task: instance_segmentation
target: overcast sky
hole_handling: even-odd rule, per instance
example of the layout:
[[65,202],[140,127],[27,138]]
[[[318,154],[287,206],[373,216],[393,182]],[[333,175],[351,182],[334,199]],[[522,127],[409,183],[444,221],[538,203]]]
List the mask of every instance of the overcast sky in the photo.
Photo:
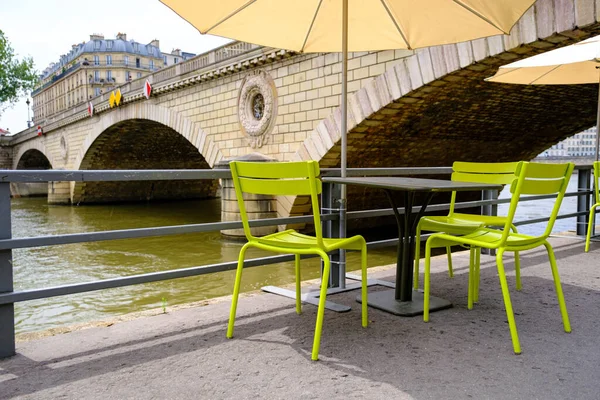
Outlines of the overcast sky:
[[[8,39],[20,60],[24,56],[32,56],[38,73],[52,62],[57,62],[60,56],[70,51],[71,45],[89,40],[89,35],[93,33],[104,34],[104,38],[114,38],[118,32],[126,32],[128,41],[133,39],[141,43],[148,43],[155,38],[159,39],[161,52],[169,52],[176,47],[184,51],[199,54],[226,43],[230,40],[212,36],[203,36],[194,28],[157,0],[104,0],[100,1],[64,0],[0,0],[0,28]],[[10,132],[15,133],[27,128],[27,108],[24,97],[12,108],[5,111],[0,117],[0,127],[4,129],[9,128]]]

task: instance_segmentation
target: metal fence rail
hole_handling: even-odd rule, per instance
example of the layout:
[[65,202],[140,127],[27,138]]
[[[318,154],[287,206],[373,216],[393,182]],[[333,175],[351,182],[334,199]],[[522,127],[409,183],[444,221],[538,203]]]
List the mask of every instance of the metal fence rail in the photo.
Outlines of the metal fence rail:
[[[14,303],[65,295],[193,276],[236,269],[237,262],[230,262],[136,275],[96,281],[14,292],[13,282],[12,249],[113,240],[238,229],[242,227],[241,222],[225,222],[117,230],[34,237],[12,238],[11,229],[10,183],[21,183],[63,181],[119,181],[226,179],[231,177],[230,171],[223,169],[209,170],[167,170],[69,171],[50,170],[38,171],[0,171],[0,258],[0,357],[15,355]],[[565,196],[578,196],[578,208],[576,213],[560,214],[558,218],[577,218],[577,234],[585,235],[587,229],[589,208],[591,204],[591,166],[578,166],[578,190]],[[452,173],[451,167],[435,168],[384,168],[348,169],[348,176],[440,175]],[[253,220],[249,224],[253,227],[312,222],[312,216],[293,217]],[[457,203],[456,208],[467,208],[480,207],[492,214],[497,204],[508,203],[509,199],[499,200],[484,194],[484,200]],[[350,220],[394,215],[391,208],[347,212],[346,217]],[[251,267],[294,260],[292,255],[279,255],[246,260],[244,266]],[[397,244],[398,239],[389,239],[368,243],[369,249]],[[331,227],[340,218],[338,214],[322,214],[323,221]],[[436,204],[428,207],[428,212],[448,210],[449,204]],[[339,176],[339,169],[322,169],[323,176]],[[548,217],[518,222],[514,225],[522,225],[547,221]],[[323,196],[335,196],[336,190],[324,187]],[[535,201],[553,196],[530,196],[526,201]],[[334,198],[323,199],[323,204],[334,204]],[[412,210],[418,211],[419,205]],[[332,269],[332,276],[336,275]]]

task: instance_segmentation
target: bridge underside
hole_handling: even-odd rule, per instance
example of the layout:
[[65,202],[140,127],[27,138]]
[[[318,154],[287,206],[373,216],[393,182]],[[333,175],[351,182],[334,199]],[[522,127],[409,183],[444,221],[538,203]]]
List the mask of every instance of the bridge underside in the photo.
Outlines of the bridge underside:
[[[88,151],[81,165],[81,170],[159,169],[210,169],[209,165],[198,151],[188,140],[171,128],[153,121],[137,119],[120,122],[110,127],[98,137]],[[142,201],[195,199],[215,197],[219,182],[215,180],[181,180],[179,181],[139,181],[117,182],[90,182],[76,183],[72,198],[73,204]]]
[[[505,53],[491,57],[444,76],[418,89],[387,105],[356,126],[348,135],[348,167],[422,167],[449,166],[455,161],[497,162],[530,160],[551,146],[583,130],[595,125],[598,102],[598,85],[516,85],[485,82],[484,79],[493,75],[499,66],[542,52],[540,48],[524,45]],[[382,191],[350,188],[348,207],[355,210],[370,207],[390,207]],[[330,150],[327,159],[340,151],[339,145]],[[435,202],[447,202],[446,196],[438,195]],[[578,40],[566,40],[560,45],[568,45]],[[398,195],[398,203],[402,205],[403,199]],[[598,30],[597,25],[590,30]]]

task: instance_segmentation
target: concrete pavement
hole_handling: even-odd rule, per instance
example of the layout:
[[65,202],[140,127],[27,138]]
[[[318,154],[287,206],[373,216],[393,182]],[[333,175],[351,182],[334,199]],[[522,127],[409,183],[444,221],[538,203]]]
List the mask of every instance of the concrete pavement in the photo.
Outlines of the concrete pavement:
[[[583,253],[584,242],[573,238],[551,238],[557,257],[573,332],[567,335],[563,330],[547,258],[542,248],[522,254],[523,291],[515,292],[512,256],[507,257],[507,272],[523,353],[514,356],[493,257],[482,256],[480,303],[472,310],[466,310],[468,252],[454,255],[455,278],[448,279],[444,255],[434,259],[431,293],[453,301],[453,308],[431,314],[430,323],[424,323],[421,317],[402,318],[369,308],[370,327],[363,329],[360,324],[360,307],[354,300],[358,291],[329,296],[329,300],[353,306],[347,314],[326,311],[319,362],[309,360],[317,307],[305,305],[303,315],[295,315],[293,300],[265,293],[252,293],[240,299],[235,338],[227,341],[225,334],[230,302],[227,297],[204,307],[196,307],[18,343],[17,356],[0,362],[0,399],[229,399],[352,399],[599,399],[600,392],[600,242],[594,242],[590,253]],[[368,277],[394,280],[394,268],[371,269]],[[370,292],[387,289],[382,286],[371,286]]]

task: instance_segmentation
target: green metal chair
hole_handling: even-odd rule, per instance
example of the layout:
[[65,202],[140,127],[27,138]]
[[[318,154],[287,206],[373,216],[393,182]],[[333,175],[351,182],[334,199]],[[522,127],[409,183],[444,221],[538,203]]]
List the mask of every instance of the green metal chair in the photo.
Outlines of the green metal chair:
[[[318,360],[318,357],[330,269],[329,252],[340,249],[361,251],[362,287],[362,326],[367,328],[367,251],[365,239],[359,235],[348,238],[323,238],[321,226],[318,197],[322,190],[319,167],[317,161],[299,162],[248,162],[232,161],[230,166],[244,230],[248,241],[240,251],[227,333],[227,338],[233,338],[235,318],[245,253],[249,246],[279,253],[295,254],[296,296],[296,313],[301,314],[301,297],[300,254],[318,254],[324,262],[312,354],[312,360]],[[310,195],[314,218],[315,236],[308,236],[291,229],[261,237],[254,237],[250,230],[244,200],[244,193],[267,195]]]
[[600,192],[598,187],[600,174],[600,161],[596,161],[593,163],[594,173],[594,178],[595,204],[592,205],[590,209],[588,228],[586,237],[585,252],[588,252],[590,244],[592,229],[593,231],[595,209],[600,205]]
[[[459,235],[467,234],[481,227],[503,227],[506,222],[506,216],[490,216],[455,212],[456,192],[452,192],[449,212],[448,216],[425,216],[420,219],[416,230],[414,271],[413,278],[415,291],[419,286],[419,275],[421,231],[441,232]],[[490,163],[464,162],[454,162],[451,180],[456,181],[501,184],[511,184],[514,178],[514,173],[520,162]],[[515,255],[516,285],[517,290],[521,290],[520,268],[518,251]],[[476,272],[478,272],[480,254],[479,250],[474,250],[471,255],[471,263],[475,264]],[[453,278],[451,249],[449,245],[446,249],[448,260],[448,275]],[[478,289],[474,295],[474,301],[478,302]],[[516,227],[511,224],[512,232],[517,233]],[[477,288],[479,280],[475,281]]]
[[[498,273],[513,345],[514,353],[520,354],[521,350],[506,278],[503,261],[503,254],[507,251],[517,252],[532,249],[543,245],[547,250],[554,280],[554,283],[565,332],[570,332],[571,329],[553,250],[547,239],[551,232],[567,187],[569,179],[574,168],[574,163],[558,164],[549,164],[521,162],[515,173],[515,178],[510,188],[512,194],[509,210],[503,230],[499,230],[482,227],[472,232],[462,236],[458,236],[445,233],[434,233],[426,240],[425,257],[424,298],[424,322],[429,321],[430,269],[432,248],[454,245],[461,245],[473,248],[485,248],[497,250],[496,259]],[[541,236],[532,236],[511,232],[511,226],[518,204],[521,195],[543,195],[546,194],[557,194],[556,200],[545,231]],[[468,299],[468,307],[472,308],[476,276],[473,263],[471,263],[469,276]]]

